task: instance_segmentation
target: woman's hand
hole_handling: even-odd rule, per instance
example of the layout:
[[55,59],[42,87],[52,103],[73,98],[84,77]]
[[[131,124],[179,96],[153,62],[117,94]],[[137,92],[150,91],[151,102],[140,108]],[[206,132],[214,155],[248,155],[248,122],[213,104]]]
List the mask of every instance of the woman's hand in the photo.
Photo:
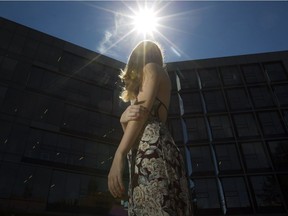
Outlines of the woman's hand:
[[122,114],[120,119],[120,123],[125,124],[129,122],[129,121],[138,120],[141,118],[147,113],[145,107],[144,107],[140,105],[131,105],[126,108],[126,109]]
[[125,164],[125,156],[117,151],[116,151],[108,176],[108,187],[110,192],[113,196],[115,198],[119,197],[120,198],[124,196],[125,192],[125,188],[123,182],[123,175]]

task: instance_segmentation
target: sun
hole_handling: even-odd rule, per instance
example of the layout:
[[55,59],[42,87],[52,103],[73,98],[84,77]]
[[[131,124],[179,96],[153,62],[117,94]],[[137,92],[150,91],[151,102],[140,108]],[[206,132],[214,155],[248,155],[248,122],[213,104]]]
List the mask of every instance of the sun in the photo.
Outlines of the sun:
[[158,18],[156,14],[156,12],[151,9],[145,8],[146,9],[142,9],[138,12],[132,17],[133,21],[134,29],[139,32],[137,33],[141,33],[144,35],[152,35],[153,33],[153,32],[157,31],[158,22]]

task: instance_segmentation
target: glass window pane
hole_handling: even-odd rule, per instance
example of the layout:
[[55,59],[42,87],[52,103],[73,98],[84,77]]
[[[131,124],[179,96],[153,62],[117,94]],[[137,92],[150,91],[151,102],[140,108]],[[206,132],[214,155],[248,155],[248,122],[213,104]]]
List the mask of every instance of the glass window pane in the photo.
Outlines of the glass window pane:
[[181,119],[169,119],[168,124],[169,131],[170,131],[175,142],[181,142],[179,143],[183,144],[183,133],[182,124],[180,120]]
[[209,68],[205,69],[200,69],[198,70],[201,81],[201,84],[203,88],[214,87],[216,87],[220,86],[220,81],[218,73],[216,68]]
[[269,141],[268,144],[271,154],[272,160],[273,160],[275,169],[279,170],[283,170],[286,171],[288,166],[288,142],[287,140],[283,140],[281,141]]
[[287,194],[288,188],[288,175],[286,174],[282,174],[284,175],[278,175],[279,183],[280,183],[280,187],[286,203],[287,206],[288,203],[288,192]]
[[172,92],[171,96],[169,108],[169,115],[178,115],[180,112],[179,102],[179,98],[178,94],[173,94]]
[[252,207],[251,206],[245,183],[243,178],[237,177],[233,177],[235,178],[222,178],[221,181],[223,186],[225,198],[228,210],[231,214],[231,209],[235,209],[235,208],[239,209],[238,212],[245,211],[245,209],[249,209]]
[[242,84],[242,81],[240,73],[238,70],[237,66],[228,66],[226,67],[221,67],[221,72],[224,85],[228,85],[226,86],[233,85],[237,85]]
[[200,214],[205,212],[205,210],[209,210],[210,215],[212,212],[215,213],[220,210],[219,198],[218,193],[216,181],[215,179],[196,179],[194,180],[195,186],[197,203],[197,207]]
[[268,88],[266,87],[252,87],[250,89],[249,88],[253,103],[256,108],[267,107],[275,106],[272,96]]
[[194,146],[190,147],[190,148],[192,164],[192,173],[193,175],[206,174],[213,174],[214,172],[213,164],[209,146]]
[[181,89],[185,90],[186,89],[196,89],[198,88],[198,84],[196,72],[192,70],[180,70],[182,71],[177,71],[178,76],[180,80],[181,88]]
[[249,101],[244,89],[229,89],[227,90],[226,91],[227,97],[231,110],[240,110],[247,109],[251,108]]
[[204,92],[205,104],[208,112],[217,112],[226,111],[225,103],[223,95],[221,91],[206,91]]
[[256,143],[241,143],[241,147],[243,156],[245,160],[246,167],[248,170],[259,169],[269,169],[270,167],[270,165],[267,156],[263,147],[262,143],[254,142]]
[[[268,175],[266,176],[254,176],[250,177],[250,181],[251,181],[258,209],[261,210],[261,208],[266,207],[274,207],[274,213],[277,208],[281,211],[283,207],[283,201],[280,194],[280,189],[278,184],[273,176]],[[267,208],[266,211],[268,210]]]
[[280,105],[283,106],[288,105],[288,85],[275,85],[274,88],[274,92],[277,98]]
[[281,62],[274,62],[272,63],[268,63],[264,64],[264,68],[267,73],[270,80],[273,81],[278,81],[287,80],[287,74]]
[[184,113],[197,113],[202,112],[202,108],[200,94],[198,93],[184,93],[186,94],[181,94],[181,97],[183,101],[184,109]]
[[264,135],[275,135],[284,134],[285,132],[282,123],[278,114],[279,113],[273,112],[261,112],[263,113],[258,113],[259,118],[262,128]]
[[215,145],[216,155],[218,163],[218,167],[221,172],[222,173],[226,172],[231,173],[231,171],[237,171],[241,170],[239,159],[235,145],[236,144],[226,144],[224,145]]
[[187,130],[188,134],[188,140],[193,143],[193,141],[198,140],[207,140],[208,138],[207,130],[206,127],[205,122],[203,117],[198,117],[200,118],[189,118],[185,119],[186,123]]
[[10,198],[12,194],[11,194],[17,178],[18,165],[13,163],[8,163],[2,162],[0,168],[0,174],[1,172],[0,179],[0,198]]
[[229,120],[227,116],[211,116],[210,118],[209,116],[209,121],[212,132],[212,135],[214,139],[232,138],[233,136],[232,129]]
[[234,115],[233,117],[237,132],[239,138],[240,137],[258,136],[259,134],[257,129],[255,120],[252,115],[253,114],[237,114],[239,115]]
[[245,79],[248,84],[253,83],[265,82],[265,80],[264,76],[260,67],[260,65],[256,64],[250,64],[248,65],[242,65],[241,68],[243,72]]

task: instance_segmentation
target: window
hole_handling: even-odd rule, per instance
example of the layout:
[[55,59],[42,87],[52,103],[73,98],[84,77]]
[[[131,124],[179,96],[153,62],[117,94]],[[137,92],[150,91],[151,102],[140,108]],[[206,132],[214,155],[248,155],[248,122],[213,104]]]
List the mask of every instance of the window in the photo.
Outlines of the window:
[[210,175],[214,173],[214,168],[210,151],[210,147],[208,146],[194,146],[190,147],[190,148],[192,164],[192,173],[193,175],[197,175],[202,174],[200,175],[206,174]]
[[226,110],[225,103],[223,95],[221,91],[207,91],[203,93],[205,94],[204,95],[206,107],[208,112],[219,112],[224,111]]
[[275,135],[284,134],[285,132],[281,121],[278,114],[275,112],[260,112],[262,113],[258,113],[259,118],[262,128],[264,135]]
[[225,198],[228,210],[228,213],[232,213],[234,208],[235,213],[244,212],[246,208],[248,211],[251,207],[251,206],[245,183],[243,178],[239,177],[235,177],[231,178],[222,178],[221,181],[223,186]]
[[[254,176],[250,177],[250,181],[251,181],[257,205],[259,211],[263,211],[267,212],[269,209],[270,206],[270,210],[274,213],[285,210],[283,208],[283,201],[280,194],[280,189],[278,184],[273,176],[268,175],[266,176]],[[278,209],[279,211],[276,210]]]
[[219,170],[223,173],[227,172],[231,173],[231,171],[237,171],[241,170],[239,159],[235,145],[235,144],[225,144],[220,145],[215,145],[216,154],[218,165]]
[[249,101],[244,89],[230,89],[226,91],[227,96],[231,110],[243,110],[251,108]]
[[281,141],[269,141],[268,144],[271,154],[272,159],[276,170],[281,170],[286,171],[288,166],[288,142],[287,140],[283,140]]
[[288,85],[275,85],[274,87],[274,91],[278,100],[279,104],[282,106],[287,106],[288,104]]
[[212,135],[214,139],[219,139],[232,138],[233,136],[232,129],[228,118],[229,117],[220,115],[218,116],[213,116],[209,117],[210,126],[212,131]]
[[6,80],[11,80],[13,76],[14,72],[15,69],[18,62],[16,59],[13,59],[8,57],[4,57],[1,64],[0,73],[0,78]]
[[181,142],[179,143],[183,144],[183,133],[182,124],[180,120],[181,119],[169,119],[168,126],[173,138],[175,141],[176,142]]
[[256,64],[250,64],[248,65],[243,65],[241,66],[245,79],[248,84],[252,83],[256,83],[265,82],[265,80],[264,76],[260,67],[260,65]]
[[195,179],[194,182],[195,182],[195,186],[197,202],[197,207],[200,214],[206,210],[210,210],[209,213],[212,213],[211,210],[215,213],[219,211],[220,214],[220,209],[219,198],[216,181],[215,179]]
[[44,43],[40,43],[38,47],[38,49],[36,55],[36,59],[41,62],[48,64],[50,65],[48,66],[54,66],[54,67],[58,66],[59,60],[62,54],[62,50],[61,49],[56,47],[49,44]]
[[250,92],[254,106],[257,108],[266,107],[270,107],[275,106],[274,103],[272,96],[268,88],[266,87],[252,87],[248,90],[250,90]]
[[9,31],[3,28],[0,28],[0,48],[5,49],[7,49],[13,36],[12,32]]
[[268,160],[267,156],[263,147],[262,143],[258,142],[254,142],[256,143],[241,143],[241,147],[243,156],[245,160],[246,167],[248,170],[261,169],[268,169],[270,168],[270,164]]
[[209,68],[205,69],[200,69],[198,70],[201,81],[202,87],[205,88],[212,87],[216,87],[220,86],[220,82],[218,73],[216,68]]
[[255,119],[254,119],[252,114],[235,114],[233,117],[235,125],[237,132],[238,137],[242,138],[245,137],[257,136],[259,135],[256,124]]
[[19,54],[20,54],[22,50],[25,43],[26,39],[24,36],[16,34],[15,33],[11,43],[9,47],[9,51]]
[[177,73],[180,80],[181,88],[181,89],[185,90],[186,89],[198,89],[198,84],[196,72],[193,70],[180,70],[182,71],[178,71],[178,73]]
[[284,197],[286,204],[288,203],[288,192],[287,194],[288,188],[288,175],[282,174],[284,175],[278,175],[278,177],[282,193]]
[[287,80],[287,74],[281,62],[274,62],[270,63],[266,63],[264,64],[264,68],[268,76],[271,81],[282,81]]
[[178,94],[172,93],[171,96],[169,108],[169,114],[172,115],[176,115],[180,113],[179,102],[179,98]]
[[203,117],[200,117],[196,118],[189,118],[185,119],[186,123],[186,125],[188,133],[188,138],[189,142],[193,143],[193,141],[198,140],[208,140],[207,130],[205,124],[204,118]]
[[181,97],[183,101],[184,107],[184,113],[198,113],[202,112],[202,108],[200,94],[198,93],[184,93],[186,94],[182,94]]
[[0,107],[2,107],[2,104],[6,95],[7,89],[6,87],[0,86]]
[[228,86],[233,85],[238,85],[242,84],[242,81],[240,73],[238,70],[237,66],[226,66],[228,67],[223,67],[220,69],[221,71],[223,81],[224,85]]
[[[0,198],[6,198],[6,199],[11,197],[11,194],[17,178],[18,165],[15,163],[8,163],[2,162],[1,166],[0,167],[0,174],[1,172],[0,179]],[[22,183],[23,185],[23,182]]]

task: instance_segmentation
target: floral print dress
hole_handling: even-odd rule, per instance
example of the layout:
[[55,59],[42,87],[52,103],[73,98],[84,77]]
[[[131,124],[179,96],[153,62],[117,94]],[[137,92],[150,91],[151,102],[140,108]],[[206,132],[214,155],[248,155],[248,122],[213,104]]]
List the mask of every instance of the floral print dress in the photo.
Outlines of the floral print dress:
[[173,140],[165,124],[161,122],[158,116],[159,107],[162,105],[167,109],[163,103],[158,99],[156,99],[149,118],[145,126],[137,148],[132,149],[127,155],[128,159],[130,178],[128,194],[129,198],[128,212],[129,216],[191,216],[192,214],[187,180],[182,157],[180,152]]

